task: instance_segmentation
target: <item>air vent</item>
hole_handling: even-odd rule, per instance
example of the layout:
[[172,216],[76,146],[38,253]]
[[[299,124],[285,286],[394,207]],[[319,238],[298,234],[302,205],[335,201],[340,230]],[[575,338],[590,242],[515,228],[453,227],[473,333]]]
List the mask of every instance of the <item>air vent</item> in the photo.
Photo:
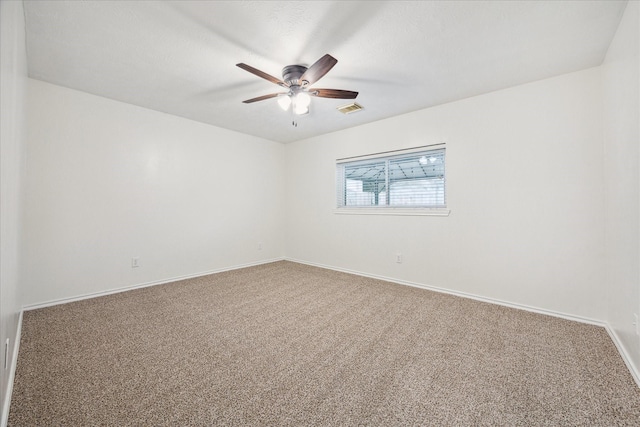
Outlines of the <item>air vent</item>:
[[349,114],[362,110],[363,108],[362,106],[356,103],[353,103],[338,107],[336,109],[344,114]]

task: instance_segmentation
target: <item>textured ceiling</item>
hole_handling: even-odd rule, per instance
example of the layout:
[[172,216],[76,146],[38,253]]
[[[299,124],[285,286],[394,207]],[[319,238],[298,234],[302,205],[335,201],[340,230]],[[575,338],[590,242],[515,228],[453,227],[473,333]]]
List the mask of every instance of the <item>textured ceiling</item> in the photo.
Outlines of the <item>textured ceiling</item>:
[[[601,64],[624,10],[626,1],[355,1],[290,2],[242,1],[40,1],[25,1],[29,76],[37,79],[275,141],[289,142],[354,126],[448,102]],[[275,99],[243,105],[245,99],[281,91],[278,86],[234,66],[241,61],[279,78],[284,65],[297,64],[310,65],[328,52],[339,62],[315,87],[354,90],[360,93],[356,100],[365,110],[345,116],[335,108],[350,101],[312,98],[311,114],[299,118],[297,127],[292,127],[292,116],[279,108]]]

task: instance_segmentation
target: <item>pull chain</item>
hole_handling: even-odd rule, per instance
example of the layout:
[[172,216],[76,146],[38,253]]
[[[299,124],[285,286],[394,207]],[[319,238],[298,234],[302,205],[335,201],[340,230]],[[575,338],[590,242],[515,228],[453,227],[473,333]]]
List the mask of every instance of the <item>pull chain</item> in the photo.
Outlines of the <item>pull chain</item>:
[[298,125],[297,120],[296,120],[294,111],[295,109],[295,100],[292,100],[291,108],[290,108],[292,120],[292,125],[293,127],[297,127]]

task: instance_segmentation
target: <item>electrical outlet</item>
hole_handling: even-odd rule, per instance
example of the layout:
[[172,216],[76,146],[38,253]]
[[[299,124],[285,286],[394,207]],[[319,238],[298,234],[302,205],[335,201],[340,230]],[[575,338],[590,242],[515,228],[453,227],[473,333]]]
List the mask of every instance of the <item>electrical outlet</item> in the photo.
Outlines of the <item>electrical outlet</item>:
[[138,257],[133,257],[131,260],[131,266],[132,268],[136,268],[140,266],[139,259]]
[[396,256],[396,262],[398,263],[402,263],[402,255],[401,253],[397,253]]
[[263,245],[262,242],[259,242],[258,245],[258,250],[262,250],[263,249]]

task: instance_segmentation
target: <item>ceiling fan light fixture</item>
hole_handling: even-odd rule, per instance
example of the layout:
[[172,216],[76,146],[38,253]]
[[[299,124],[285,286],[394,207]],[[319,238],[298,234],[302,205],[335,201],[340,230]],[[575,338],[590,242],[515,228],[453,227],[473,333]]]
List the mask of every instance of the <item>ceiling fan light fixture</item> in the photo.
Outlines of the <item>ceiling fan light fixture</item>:
[[304,115],[309,113],[309,107],[311,102],[311,98],[309,94],[303,91],[298,91],[294,96],[293,102],[295,114],[300,115]]
[[308,109],[306,108],[310,105],[311,99],[311,98],[308,93],[304,92],[298,92],[296,96],[296,106],[298,107]]
[[286,111],[292,103],[291,98],[289,95],[281,95],[283,96],[279,96],[277,101],[279,105],[282,109]]
[[294,110],[295,114],[300,115],[304,115],[309,113],[309,107],[307,104],[306,106],[302,105],[296,105]]

